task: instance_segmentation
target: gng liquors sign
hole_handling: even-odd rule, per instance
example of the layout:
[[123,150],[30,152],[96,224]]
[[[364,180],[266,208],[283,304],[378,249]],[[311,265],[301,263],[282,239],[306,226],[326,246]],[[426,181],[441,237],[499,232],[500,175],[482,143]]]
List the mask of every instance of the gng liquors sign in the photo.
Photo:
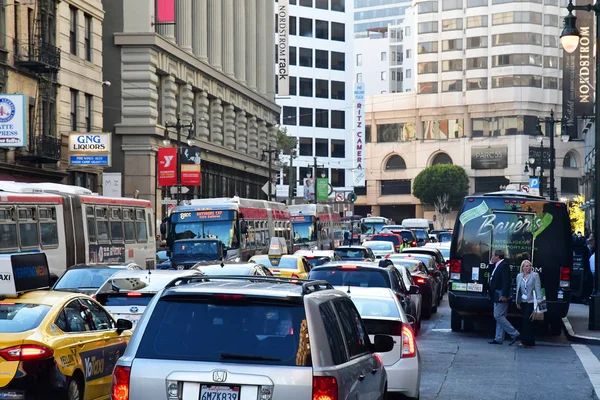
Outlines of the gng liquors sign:
[[277,4],[277,30],[278,34],[277,49],[278,90],[278,94],[282,96],[289,96],[289,13],[288,0],[279,0]]
[[23,147],[27,145],[27,137],[26,133],[27,129],[26,118],[26,113],[25,111],[28,107],[28,101],[25,95],[16,94],[12,95],[0,95],[0,148],[15,147]]
[[69,160],[71,165],[83,165],[106,166],[110,166],[111,138],[111,134],[107,132],[100,132],[98,133],[71,133],[69,137]]

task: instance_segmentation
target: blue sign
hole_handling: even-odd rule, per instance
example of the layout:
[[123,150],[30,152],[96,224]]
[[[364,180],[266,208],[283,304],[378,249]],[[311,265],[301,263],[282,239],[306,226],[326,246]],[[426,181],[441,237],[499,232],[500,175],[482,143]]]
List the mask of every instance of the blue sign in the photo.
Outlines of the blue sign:
[[292,221],[292,224],[299,223],[312,223],[312,216],[293,216],[291,217]]
[[75,165],[108,165],[108,155],[96,156],[82,156],[70,155],[70,164]]
[[540,187],[540,178],[530,178],[529,181],[529,185],[530,189],[539,189]]
[[211,220],[235,220],[235,211],[231,210],[208,210],[206,211],[193,211],[185,212],[173,213],[171,217],[171,221],[175,223],[180,222],[193,222]]

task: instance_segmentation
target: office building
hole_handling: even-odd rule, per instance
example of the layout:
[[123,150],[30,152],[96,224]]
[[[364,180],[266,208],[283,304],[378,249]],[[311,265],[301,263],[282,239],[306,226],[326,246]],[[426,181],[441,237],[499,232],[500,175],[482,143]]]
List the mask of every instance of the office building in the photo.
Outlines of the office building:
[[354,0],[354,31],[355,37],[363,37],[367,35],[367,31],[386,28],[390,25],[398,25],[404,22],[405,12],[411,5],[411,1],[393,0]]

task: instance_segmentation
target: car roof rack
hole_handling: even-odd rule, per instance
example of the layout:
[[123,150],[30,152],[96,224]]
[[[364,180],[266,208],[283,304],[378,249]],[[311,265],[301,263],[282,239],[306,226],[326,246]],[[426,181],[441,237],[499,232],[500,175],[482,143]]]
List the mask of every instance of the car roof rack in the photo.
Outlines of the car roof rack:
[[279,277],[259,276],[237,275],[209,275],[195,276],[177,277],[164,287],[166,289],[185,284],[197,282],[208,282],[214,280],[228,280],[276,283],[302,285],[302,295],[313,293],[322,290],[334,289],[334,287],[328,282],[324,280],[309,280],[294,278]]

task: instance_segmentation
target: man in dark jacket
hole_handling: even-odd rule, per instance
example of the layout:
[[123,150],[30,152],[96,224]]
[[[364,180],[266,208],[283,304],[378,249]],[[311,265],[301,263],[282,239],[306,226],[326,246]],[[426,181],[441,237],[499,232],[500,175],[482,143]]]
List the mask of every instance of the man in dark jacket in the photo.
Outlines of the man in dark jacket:
[[514,344],[519,338],[519,333],[510,323],[506,317],[509,305],[511,281],[510,267],[508,263],[505,259],[504,251],[500,250],[496,250],[493,254],[492,259],[493,268],[490,279],[489,289],[489,293],[494,304],[494,317],[496,320],[496,331],[495,338],[487,343],[494,344],[502,344],[505,336],[505,332],[509,334],[512,339],[509,345]]

